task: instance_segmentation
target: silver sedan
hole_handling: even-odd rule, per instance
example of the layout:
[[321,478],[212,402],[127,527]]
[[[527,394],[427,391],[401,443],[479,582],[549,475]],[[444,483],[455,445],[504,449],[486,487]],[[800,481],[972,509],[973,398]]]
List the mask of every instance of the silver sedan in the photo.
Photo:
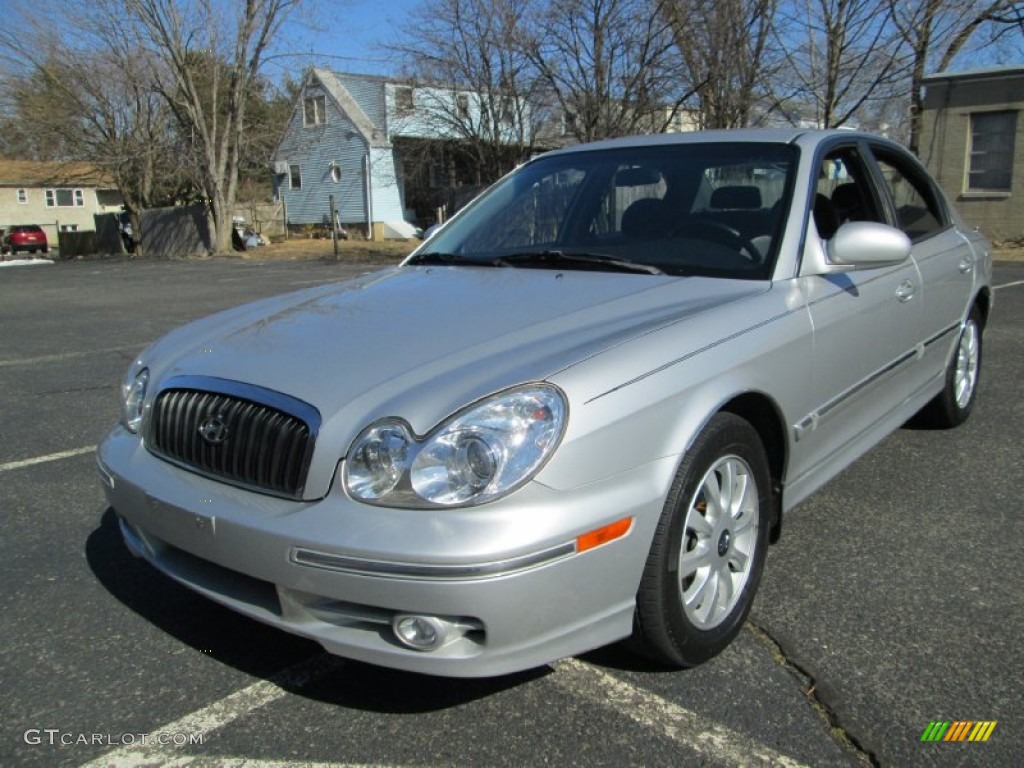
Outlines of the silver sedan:
[[99,471],[129,549],[170,577],[245,615],[320,642],[329,652],[386,666],[449,676],[487,676],[531,667],[626,638],[639,652],[672,666],[696,666],[732,641],[750,610],[770,542],[778,537],[786,513],[909,418],[949,428],[969,417],[977,390],[983,331],[992,303],[989,245],[964,224],[918,162],[895,143],[865,133],[792,131],[688,134],[616,140],[543,154],[498,182],[395,268],[233,309],[174,331],[137,357],[123,384],[123,418],[98,449]]

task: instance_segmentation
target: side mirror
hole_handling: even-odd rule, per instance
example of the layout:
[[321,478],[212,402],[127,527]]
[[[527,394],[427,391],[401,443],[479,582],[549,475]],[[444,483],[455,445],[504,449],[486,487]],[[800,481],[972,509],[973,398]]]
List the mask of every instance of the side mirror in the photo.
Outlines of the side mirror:
[[815,237],[807,238],[800,271],[801,276],[830,274],[897,265],[906,260],[911,252],[911,240],[901,231],[887,225],[874,222],[847,222],[838,228],[833,236],[827,242]]
[[887,225],[873,222],[848,222],[840,227],[826,246],[826,257],[829,265],[857,269],[872,268],[899,264],[909,257],[911,250],[911,240],[901,231]]

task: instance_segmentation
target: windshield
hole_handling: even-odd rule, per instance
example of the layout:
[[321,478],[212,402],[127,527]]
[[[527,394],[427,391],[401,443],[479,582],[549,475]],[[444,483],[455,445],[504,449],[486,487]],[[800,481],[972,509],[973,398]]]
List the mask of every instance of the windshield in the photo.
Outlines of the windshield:
[[408,263],[474,264],[507,267],[616,270],[639,274],[700,275],[756,279],[768,278],[780,241],[797,161],[797,149],[786,144],[734,143],[685,144],[581,151],[538,158],[504,179],[425,244]]

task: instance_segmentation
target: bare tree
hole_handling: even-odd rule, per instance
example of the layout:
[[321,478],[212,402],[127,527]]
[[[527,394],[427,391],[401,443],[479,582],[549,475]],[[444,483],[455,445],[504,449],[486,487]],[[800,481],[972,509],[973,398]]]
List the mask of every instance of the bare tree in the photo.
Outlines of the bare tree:
[[550,0],[534,17],[530,31],[523,44],[554,104],[563,114],[565,133],[581,141],[586,141],[635,133],[663,131],[672,123],[695,90],[680,75],[681,70],[671,28],[665,13],[667,0]]
[[825,129],[847,124],[871,100],[888,98],[907,72],[908,60],[892,20],[892,11],[889,0],[796,0],[786,4],[775,34],[779,47],[786,52],[786,67],[781,76],[781,85],[798,103],[798,108],[813,108],[813,121]]
[[892,19],[901,39],[911,52],[912,60],[909,84],[909,145],[912,151],[918,152],[921,128],[920,119],[923,108],[923,80],[931,66],[937,71],[944,71],[973,39],[987,28],[994,38],[1008,34],[1024,35],[1024,2],[1017,0],[889,0]]
[[197,161],[197,185],[208,203],[210,228],[215,252],[230,251],[232,216],[237,191],[240,150],[246,125],[246,108],[250,91],[256,81],[267,46],[297,0],[251,0],[226,4],[210,0],[106,0],[114,11],[119,5],[121,17],[137,25],[140,37],[150,54],[152,85],[172,109],[182,129],[189,135]]
[[771,48],[773,26],[778,0],[672,0],[664,4],[665,17],[669,21],[689,82],[697,83],[697,128],[728,128],[745,127],[755,121],[752,111],[757,101],[766,97],[770,90],[766,85],[778,62]]
[[41,13],[32,13],[28,1],[17,3],[19,23],[0,27],[0,60],[10,111],[21,107],[17,84],[42,83],[50,109],[65,119],[38,123],[50,132],[50,151],[100,163],[112,172],[130,208],[136,210],[152,202],[158,178],[168,181],[193,169],[192,181],[208,204],[211,234],[216,251],[231,250],[231,223],[250,98],[259,84],[258,75],[264,53],[290,9],[302,0],[242,0],[225,4],[216,0],[99,0],[71,8],[59,2],[47,14],[48,0],[31,0]]
[[180,166],[172,152],[176,139],[171,113],[140,74],[145,68],[146,53],[119,36],[106,37],[101,26],[98,38],[79,34],[86,46],[79,50],[68,45],[70,31],[55,24],[37,27],[13,25],[0,30],[0,50],[5,65],[0,86],[9,120],[3,139],[5,155],[49,161],[83,161],[106,172],[120,191],[138,231],[138,212],[166,195],[180,183]]
[[519,38],[529,0],[427,0],[412,14],[413,21],[400,40],[387,47],[406,61],[417,89],[418,109],[409,122],[415,121],[419,132],[439,140],[418,145],[427,154],[443,145],[444,151],[461,153],[473,170],[476,184],[492,182],[531,153],[541,115],[534,97],[537,81],[531,62],[515,44]]

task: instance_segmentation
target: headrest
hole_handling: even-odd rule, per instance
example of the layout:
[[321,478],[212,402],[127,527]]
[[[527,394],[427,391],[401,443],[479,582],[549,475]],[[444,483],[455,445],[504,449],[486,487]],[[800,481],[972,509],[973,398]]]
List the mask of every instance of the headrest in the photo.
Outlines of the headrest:
[[831,196],[831,200],[835,207],[842,210],[849,210],[859,208],[862,204],[862,199],[856,184],[852,183],[844,183],[836,187],[833,191]]
[[621,230],[623,234],[632,237],[655,237],[667,234],[670,222],[668,205],[662,200],[657,198],[643,198],[633,203],[624,211],[621,222]]
[[760,190],[755,186],[724,186],[713,190],[709,207],[717,209],[760,209],[762,206]]

